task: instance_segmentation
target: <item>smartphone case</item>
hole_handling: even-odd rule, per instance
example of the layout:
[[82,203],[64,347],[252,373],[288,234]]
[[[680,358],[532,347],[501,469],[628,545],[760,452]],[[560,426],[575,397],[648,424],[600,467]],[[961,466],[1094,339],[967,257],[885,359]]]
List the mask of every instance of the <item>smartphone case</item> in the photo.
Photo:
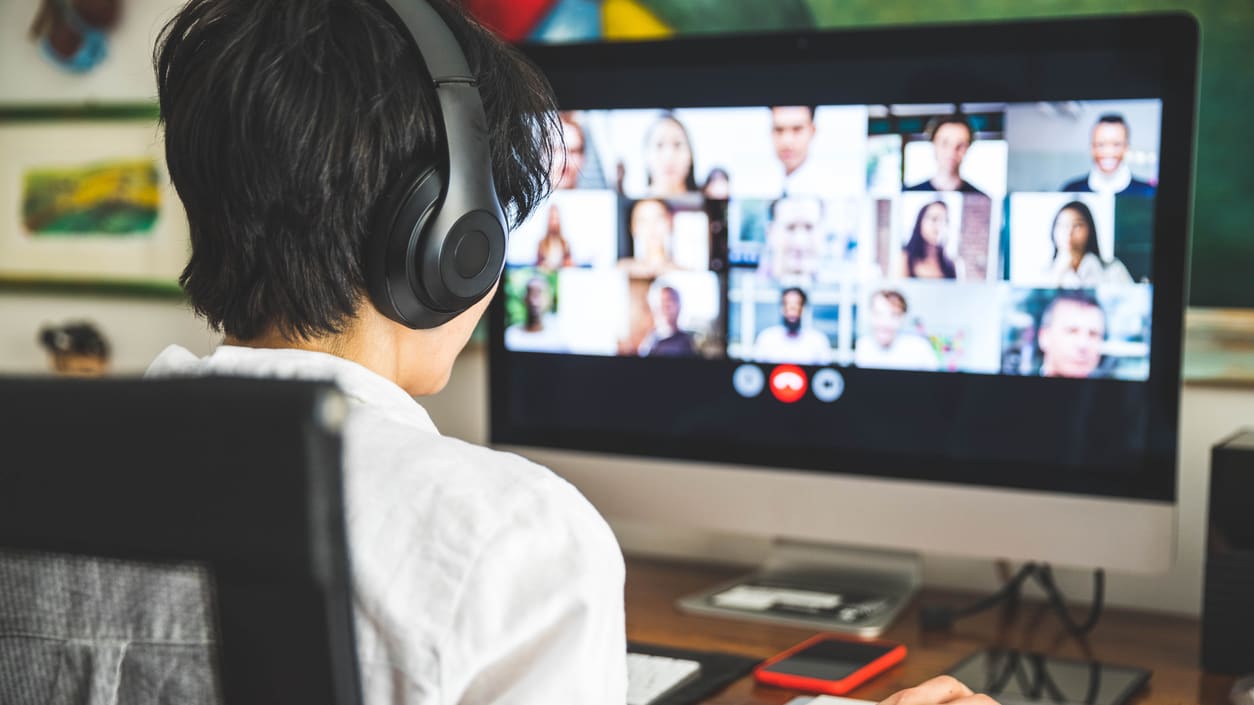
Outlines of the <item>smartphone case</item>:
[[[819,634],[761,663],[754,671],[754,677],[759,683],[803,691],[834,695],[844,695],[900,662],[907,656],[907,650],[904,645],[888,641],[869,639],[856,639],[830,634]],[[838,680],[821,679],[771,671],[772,666],[785,660],[817,643],[828,640],[885,647],[887,652],[863,665],[847,676]]]

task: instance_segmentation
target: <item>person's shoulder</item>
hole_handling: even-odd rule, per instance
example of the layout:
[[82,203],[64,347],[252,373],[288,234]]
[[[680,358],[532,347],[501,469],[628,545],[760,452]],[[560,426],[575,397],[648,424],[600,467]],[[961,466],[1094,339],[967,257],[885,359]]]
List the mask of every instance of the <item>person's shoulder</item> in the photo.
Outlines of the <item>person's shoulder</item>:
[[966,195],[977,196],[981,196],[985,198],[988,198],[987,194],[982,191],[966,180],[961,180],[959,192]]
[[1061,191],[1064,192],[1074,193],[1081,192],[1088,192],[1091,190],[1088,183],[1088,178],[1087,175],[1068,182],[1062,187]]
[[804,331],[807,342],[816,345],[830,346],[830,341],[826,334],[816,328],[810,327]]
[[910,192],[925,192],[936,191],[929,180],[925,180],[915,185],[906,187],[902,190]]
[[345,473],[363,506],[388,507],[401,503],[421,514],[450,516],[490,531],[498,518],[520,510],[534,511],[565,510],[557,512],[584,520],[593,509],[574,487],[545,467],[512,453],[502,452],[407,424],[368,409],[360,409],[350,417],[345,436]]
[[913,333],[905,333],[900,336],[899,340],[903,350],[913,357],[937,363],[936,355],[936,351],[933,345],[921,335]]
[[1130,182],[1128,187],[1118,195],[1135,196],[1150,196],[1155,195],[1156,187],[1150,183],[1133,178]]
[[764,329],[758,333],[756,340],[759,344],[765,341],[772,341],[779,338],[783,335],[783,327],[778,325],[774,325]]

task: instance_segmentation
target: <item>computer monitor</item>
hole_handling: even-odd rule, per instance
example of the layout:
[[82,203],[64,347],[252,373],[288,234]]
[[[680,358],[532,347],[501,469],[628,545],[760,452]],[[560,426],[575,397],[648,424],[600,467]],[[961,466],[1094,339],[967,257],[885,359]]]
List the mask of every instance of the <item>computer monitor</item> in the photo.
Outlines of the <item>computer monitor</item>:
[[538,458],[572,481],[612,520],[961,555],[1035,560],[1129,571],[1163,571],[1173,554],[1178,408],[1194,124],[1197,26],[1188,15],[897,28],[527,48],[557,90],[566,145],[553,170],[559,190],[511,235],[505,273],[490,325],[490,439]]

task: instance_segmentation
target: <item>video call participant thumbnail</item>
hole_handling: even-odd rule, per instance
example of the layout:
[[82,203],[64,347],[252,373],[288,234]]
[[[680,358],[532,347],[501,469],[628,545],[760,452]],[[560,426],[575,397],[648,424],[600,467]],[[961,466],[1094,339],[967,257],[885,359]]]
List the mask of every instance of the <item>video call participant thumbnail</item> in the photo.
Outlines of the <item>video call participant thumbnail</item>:
[[982,195],[986,195],[968,182],[961,178],[960,171],[963,160],[974,139],[974,133],[966,119],[958,115],[952,115],[933,119],[925,130],[930,137],[935,156],[936,173],[929,179],[905,188],[906,191],[954,191]]
[[1046,275],[1047,282],[1053,286],[1074,288],[1079,287],[1091,287],[1106,283],[1123,284],[1131,283],[1132,279],[1126,267],[1116,258],[1106,260],[1101,254],[1094,217],[1088,206],[1081,201],[1073,201],[1064,205],[1056,215],[1051,228],[1054,251],[1054,258]]
[[769,221],[767,226],[765,257],[758,267],[761,273],[775,281],[787,284],[811,285],[821,263],[823,231],[823,203],[816,197],[808,196],[786,196],[771,202],[768,211]]
[[1101,348],[1106,332],[1106,314],[1097,299],[1090,293],[1083,291],[1066,291],[1058,294],[1043,311],[1038,332],[1038,345],[1042,354],[1040,376],[1051,377],[1086,378],[1104,376],[1099,370],[1102,355]]
[[694,159],[689,134],[685,126],[671,113],[667,112],[658,117],[646,132],[644,150],[648,192],[649,196],[672,197],[698,191],[694,169]]
[[783,169],[783,195],[819,195],[831,189],[831,175],[821,173],[818,167],[810,157],[810,147],[817,131],[814,121],[816,106],[775,106],[771,108],[771,134],[774,151]]
[[524,320],[508,327],[505,332],[505,345],[509,350],[539,352],[567,352],[567,346],[560,331],[557,319],[553,312],[553,292],[549,278],[541,274],[536,274],[527,280],[523,301],[525,313]]
[[1090,148],[1094,166],[1088,174],[1068,182],[1061,189],[1065,192],[1093,192],[1137,196],[1154,196],[1156,187],[1148,183],[1134,178],[1124,160],[1130,144],[1130,130],[1123,116],[1117,113],[1108,113],[1100,116],[1092,131]]
[[766,328],[757,335],[753,349],[753,359],[764,363],[789,363],[815,365],[829,364],[832,359],[832,348],[830,340],[821,332],[805,325],[804,318],[807,296],[801,288],[791,287],[781,292],[781,324]]
[[657,279],[650,287],[647,297],[653,320],[653,328],[639,345],[638,352],[641,357],[692,357],[697,355],[696,343],[692,334],[681,329],[679,324],[682,302],[682,298],[679,290],[662,279]]
[[950,225],[949,208],[944,201],[938,200],[927,204],[919,210],[909,238],[903,248],[896,275],[901,278],[921,278],[958,279],[959,267],[945,252]]
[[632,255],[619,259],[619,267],[628,270],[630,276],[644,278],[653,277],[675,268],[672,254],[675,209],[663,199],[648,198],[633,202],[629,213],[628,225],[632,246]]
[[883,289],[872,294],[869,302],[870,336],[864,336],[858,340],[855,352],[855,364],[860,367],[905,370],[934,371],[939,369],[939,360],[935,349],[919,335],[902,330],[908,308],[904,295],[893,289]]

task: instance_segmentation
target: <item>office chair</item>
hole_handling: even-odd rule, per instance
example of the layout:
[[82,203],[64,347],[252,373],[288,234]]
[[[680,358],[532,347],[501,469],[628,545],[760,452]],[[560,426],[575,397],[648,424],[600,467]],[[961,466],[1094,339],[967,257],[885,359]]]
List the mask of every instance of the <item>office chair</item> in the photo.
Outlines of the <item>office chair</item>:
[[[207,567],[213,583],[211,619],[219,693],[225,705],[289,702],[304,705],[359,705],[361,697],[355,652],[348,552],[343,512],[340,427],[346,412],[345,401],[330,384],[256,379],[207,378],[151,381],[0,379],[0,549],[164,563],[197,562]],[[23,667],[5,660],[0,669]]]

